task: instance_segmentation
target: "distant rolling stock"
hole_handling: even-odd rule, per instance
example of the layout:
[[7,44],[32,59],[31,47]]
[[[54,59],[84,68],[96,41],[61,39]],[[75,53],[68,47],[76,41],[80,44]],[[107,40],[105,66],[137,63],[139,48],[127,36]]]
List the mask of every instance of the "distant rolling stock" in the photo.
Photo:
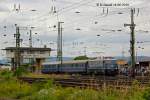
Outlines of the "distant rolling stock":
[[99,75],[97,74],[102,75],[111,75],[113,76],[118,74],[118,67],[116,63],[116,60],[82,60],[78,61],[64,61],[62,65],[62,67],[60,62],[46,63],[42,64],[42,73],[46,74],[53,73],[61,73],[76,74],[84,74],[93,75],[91,74]]

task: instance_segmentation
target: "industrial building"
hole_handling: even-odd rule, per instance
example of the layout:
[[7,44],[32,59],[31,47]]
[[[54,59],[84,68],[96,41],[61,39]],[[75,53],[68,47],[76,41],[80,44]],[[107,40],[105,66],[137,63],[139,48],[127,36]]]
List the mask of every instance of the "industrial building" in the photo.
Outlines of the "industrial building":
[[[27,47],[26,47],[21,47],[19,48],[20,56],[20,64],[31,64],[37,66],[36,70],[37,69],[38,71],[41,66],[42,62],[44,62],[46,58],[47,58],[49,57],[51,52],[51,48],[44,47],[44,48]],[[15,62],[16,64],[15,59],[16,47],[7,47],[3,50],[6,50],[6,56],[11,63],[12,68],[14,65],[15,67]]]

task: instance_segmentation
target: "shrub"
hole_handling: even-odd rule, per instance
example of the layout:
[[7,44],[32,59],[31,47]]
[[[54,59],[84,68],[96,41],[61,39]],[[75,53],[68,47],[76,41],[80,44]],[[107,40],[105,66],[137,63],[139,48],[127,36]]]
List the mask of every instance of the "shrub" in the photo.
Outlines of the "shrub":
[[146,100],[150,100],[150,88],[147,88],[144,93],[143,96],[144,99]]
[[13,77],[13,73],[12,72],[7,70],[4,70],[0,72],[0,77],[6,79],[6,80],[12,78]]
[[6,81],[0,81],[0,97],[7,97],[13,99],[20,99],[26,96],[28,96],[32,94],[33,90],[31,86],[29,84],[25,83],[20,83],[19,81],[15,80],[10,80]]
[[19,77],[27,73],[28,73],[27,68],[24,66],[20,66],[22,67],[18,67],[15,71],[14,74],[14,76]]

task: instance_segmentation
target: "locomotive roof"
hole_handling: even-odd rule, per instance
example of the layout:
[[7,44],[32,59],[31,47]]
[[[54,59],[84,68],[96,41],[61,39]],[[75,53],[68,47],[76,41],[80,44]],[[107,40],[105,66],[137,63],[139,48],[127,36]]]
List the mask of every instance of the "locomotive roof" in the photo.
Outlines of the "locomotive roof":
[[[88,61],[94,62],[95,61],[102,61],[104,60],[97,59],[95,60],[79,60],[67,61],[63,61],[63,64],[68,64],[81,63],[86,63]],[[43,63],[43,65],[47,65],[48,64],[53,65],[62,63],[60,61],[56,61],[54,62],[47,62]],[[112,61],[110,62],[115,61],[117,60],[115,59],[113,59],[109,60],[111,59],[107,59],[103,61]]]
[[[88,61],[86,60],[76,60],[72,61],[63,61],[63,64],[68,64],[81,63],[86,63]],[[44,65],[47,64],[52,64],[50,65],[56,64],[60,64],[62,62],[58,61],[54,61],[56,62],[47,62],[43,63]]]

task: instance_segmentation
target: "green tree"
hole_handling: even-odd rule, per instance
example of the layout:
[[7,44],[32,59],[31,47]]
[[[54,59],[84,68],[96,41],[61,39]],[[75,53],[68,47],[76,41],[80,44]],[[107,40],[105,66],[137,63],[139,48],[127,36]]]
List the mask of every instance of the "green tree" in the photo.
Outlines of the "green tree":
[[75,57],[74,60],[86,60],[90,59],[86,56],[77,56],[79,57]]

